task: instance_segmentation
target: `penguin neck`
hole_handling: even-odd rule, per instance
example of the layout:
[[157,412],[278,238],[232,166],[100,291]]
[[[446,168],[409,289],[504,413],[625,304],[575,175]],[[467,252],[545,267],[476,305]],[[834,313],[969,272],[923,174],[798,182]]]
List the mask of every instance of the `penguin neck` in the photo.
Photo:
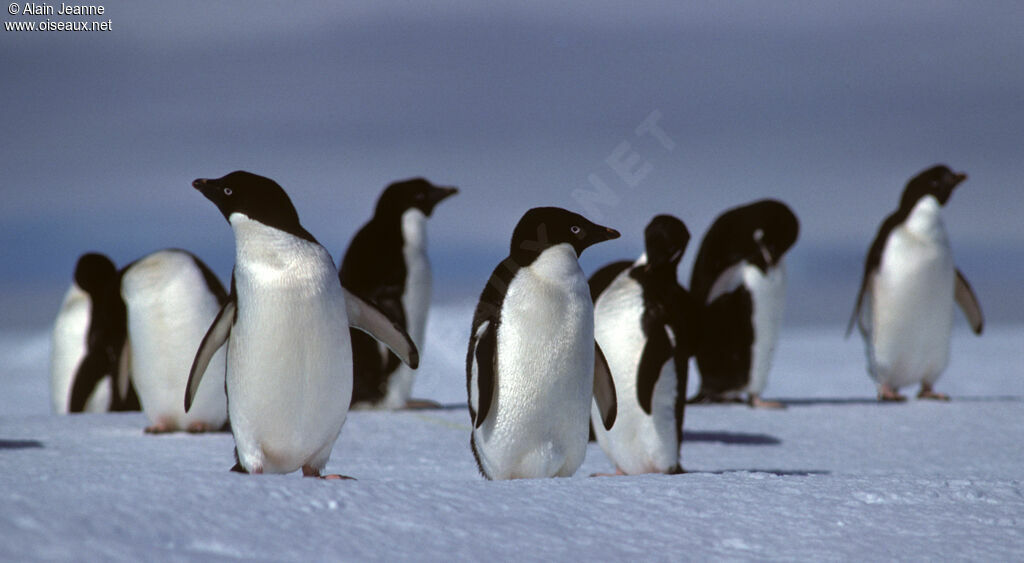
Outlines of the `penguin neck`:
[[946,235],[941,215],[942,206],[932,195],[927,195],[918,200],[910,212],[904,224],[906,230],[916,237],[924,240],[941,241],[946,240]]
[[558,283],[564,282],[564,280],[577,276],[582,279],[583,273],[578,261],[575,249],[569,243],[561,243],[542,250],[529,267],[538,277]]
[[400,220],[404,246],[407,250],[413,250],[424,252],[427,244],[426,221],[426,216],[419,208],[410,208],[403,212]]
[[277,267],[284,267],[288,257],[309,253],[316,254],[327,253],[317,242],[264,224],[236,212],[229,218],[236,240],[236,263],[260,263]]

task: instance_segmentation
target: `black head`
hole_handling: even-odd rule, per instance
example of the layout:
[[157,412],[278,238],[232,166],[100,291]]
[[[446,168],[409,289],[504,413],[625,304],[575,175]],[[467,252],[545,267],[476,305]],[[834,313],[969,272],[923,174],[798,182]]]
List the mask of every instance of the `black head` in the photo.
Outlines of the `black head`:
[[945,205],[955,188],[967,177],[965,173],[955,173],[944,165],[936,165],[918,174],[907,183],[902,196],[900,209],[910,210],[923,196],[931,195],[935,197],[941,205]]
[[532,208],[524,214],[517,225],[512,236],[510,255],[521,264],[529,263],[531,259],[546,249],[567,242],[574,248],[578,257],[588,247],[594,244],[620,237],[619,233],[612,229],[598,225],[580,215],[561,208],[551,207]]
[[722,235],[726,236],[733,251],[764,271],[776,265],[796,240],[799,232],[799,221],[787,205],[777,200],[765,199],[727,211],[716,220],[716,224],[724,231]]
[[436,186],[422,178],[415,178],[390,184],[381,195],[378,201],[375,214],[379,216],[392,215],[400,215],[409,209],[416,208],[423,212],[425,216],[429,217],[434,207],[441,201],[458,192],[458,188]]
[[74,274],[74,281],[82,290],[92,295],[96,294],[117,276],[117,271],[115,265],[107,256],[97,253],[85,253],[78,259]]
[[271,179],[243,171],[236,171],[217,179],[197,179],[191,184],[217,206],[226,219],[230,220],[231,214],[238,213],[258,222],[292,233],[303,232],[296,210],[284,189]]
[[656,268],[663,265],[671,265],[673,276],[690,239],[690,234],[684,223],[674,216],[663,214],[654,217],[645,229],[645,246],[649,268]]

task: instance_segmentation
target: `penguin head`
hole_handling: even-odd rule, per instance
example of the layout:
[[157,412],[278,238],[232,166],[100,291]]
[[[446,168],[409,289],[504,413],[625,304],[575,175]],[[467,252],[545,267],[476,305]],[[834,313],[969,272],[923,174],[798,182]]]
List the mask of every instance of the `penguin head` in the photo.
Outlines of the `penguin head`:
[[381,195],[378,201],[375,213],[378,216],[399,216],[406,211],[414,208],[418,209],[427,217],[431,216],[433,208],[441,201],[458,192],[458,188],[436,186],[421,177],[402,181],[390,184]]
[[217,206],[227,220],[231,222],[231,216],[236,213],[269,226],[289,232],[303,231],[300,225],[298,215],[290,199],[282,187],[271,179],[243,171],[236,171],[217,179],[197,179],[191,184]]
[[647,270],[658,268],[663,265],[669,265],[674,274],[688,243],[690,239],[690,233],[682,221],[671,215],[663,214],[653,218],[645,229],[645,247],[648,263]]
[[931,195],[942,205],[946,204],[955,188],[968,176],[964,173],[956,173],[952,171],[945,165],[937,165],[919,173],[908,182],[904,190],[901,201],[901,209],[911,209],[923,197]]
[[727,211],[717,218],[705,240],[706,245],[711,238],[711,246],[720,248],[717,252],[726,258],[722,263],[723,267],[744,259],[764,272],[770,267],[774,267],[797,239],[799,228],[799,222],[788,206],[778,200],[764,199]]
[[520,263],[526,263],[532,258],[549,248],[562,244],[568,244],[573,247],[578,257],[584,249],[594,244],[620,237],[619,232],[592,222],[580,215],[564,209],[555,207],[539,207],[528,210],[519,221],[513,232],[510,255]]
[[112,261],[105,255],[97,253],[85,253],[78,259],[74,274],[74,281],[82,290],[90,294],[95,295],[117,276],[116,268]]

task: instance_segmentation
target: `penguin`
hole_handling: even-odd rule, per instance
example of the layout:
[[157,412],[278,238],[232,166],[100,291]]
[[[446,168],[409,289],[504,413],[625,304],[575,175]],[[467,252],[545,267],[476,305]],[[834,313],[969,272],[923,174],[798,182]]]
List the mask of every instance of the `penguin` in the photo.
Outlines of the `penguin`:
[[143,410],[150,422],[146,433],[160,433],[184,430],[195,433],[217,430],[223,427],[228,418],[224,388],[224,355],[222,350],[213,357],[203,384],[190,411],[186,414],[180,400],[196,351],[208,328],[227,299],[227,294],[217,277],[198,257],[179,249],[168,249],[152,253],[126,266],[121,274],[120,292],[127,309],[128,328],[131,347],[131,377]]
[[[399,326],[406,330],[422,354],[432,284],[430,264],[426,252],[427,242],[426,221],[438,203],[458,192],[456,187],[438,187],[421,177],[393,183],[384,190],[377,203],[373,218],[362,227],[351,241],[342,261],[339,276],[342,286],[355,295],[377,307]],[[415,372],[401,363],[398,358],[361,331],[351,330],[351,337],[354,368],[353,406],[393,408],[433,406],[437,404],[420,400],[409,401]]]
[[616,414],[615,388],[606,362],[594,338],[593,307],[587,283],[578,261],[579,254],[590,245],[619,237],[618,231],[595,224],[580,215],[560,208],[542,207],[527,210],[513,231],[509,256],[497,265],[482,292],[474,314],[467,354],[467,389],[472,430],[470,444],[481,475],[490,480],[572,476],[583,461],[586,452],[591,403],[595,400],[605,429],[613,427]]
[[787,205],[777,200],[765,199],[728,210],[717,217],[703,238],[691,275],[690,290],[701,310],[701,329],[695,356],[701,379],[699,393],[689,402],[714,402],[737,401],[744,395],[751,407],[782,408],[782,403],[762,400],[761,395],[766,385],[783,315],[786,283],[784,256],[798,238],[799,221]]
[[657,215],[645,228],[645,252],[634,262],[616,262],[602,268],[589,280],[594,305],[595,337],[607,360],[617,394],[617,417],[613,428],[605,431],[596,405],[592,405],[592,425],[599,445],[615,466],[618,474],[681,473],[680,453],[689,357],[693,354],[697,317],[696,307],[687,291],[677,283],[676,270],[691,236],[684,223],[672,215]]
[[867,254],[862,280],[846,335],[857,324],[865,342],[868,372],[876,384],[880,401],[902,401],[906,398],[898,393],[901,387],[920,384],[919,399],[949,400],[948,396],[934,391],[933,386],[948,364],[955,301],[963,311],[975,335],[982,333],[984,321],[980,305],[965,276],[955,266],[949,241],[941,215],[942,208],[949,200],[954,189],[966,179],[966,174],[953,172],[946,165],[936,165],[915,175],[905,186],[898,209],[882,222]]
[[186,413],[192,407],[200,383],[217,350],[227,344],[225,383],[229,420],[235,444],[236,463],[231,470],[244,473],[290,473],[301,469],[305,477],[344,478],[322,473],[347,416],[352,392],[352,361],[349,331],[350,325],[372,333],[411,367],[418,366],[418,351],[406,333],[380,311],[342,288],[331,255],[301,224],[294,206],[283,188],[273,180],[244,171],[235,171],[219,179],[196,179],[192,186],[217,206],[234,231],[236,256],[230,294],[203,338],[190,370],[184,398]]
[[54,325],[51,337],[51,393],[52,409],[56,414],[138,410],[138,401],[128,377],[125,309],[118,292],[119,274],[113,262],[103,254],[90,252],[82,255],[76,264],[72,283],[65,295]]

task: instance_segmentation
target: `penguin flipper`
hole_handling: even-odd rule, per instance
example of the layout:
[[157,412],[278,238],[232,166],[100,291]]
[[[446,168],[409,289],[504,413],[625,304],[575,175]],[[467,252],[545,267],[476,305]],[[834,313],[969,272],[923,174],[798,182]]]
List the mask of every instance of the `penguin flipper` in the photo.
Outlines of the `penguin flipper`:
[[345,288],[344,292],[349,325],[370,335],[385,345],[408,366],[413,369],[417,369],[419,362],[419,353],[415,344],[404,329],[390,319],[376,307],[354,295]]
[[964,313],[975,334],[981,334],[984,326],[984,320],[980,304],[970,285],[961,271],[957,268],[956,272],[955,291],[954,293],[956,302]]
[[664,327],[660,326],[649,334],[641,356],[637,371],[637,398],[642,409],[646,414],[651,415],[654,389],[666,362],[672,358],[672,346]]
[[617,415],[617,400],[614,382],[606,359],[599,345],[595,341],[595,357],[593,395],[606,430],[610,430],[613,426]]
[[108,364],[99,353],[90,352],[82,359],[74,376],[68,406],[68,412],[72,413],[83,412],[90,396],[98,384],[108,373]]
[[130,380],[131,372],[131,351],[130,338],[126,337],[119,356],[118,365],[115,380],[117,395],[120,401],[124,401],[128,399],[131,384]]
[[209,328],[199,347],[191,368],[186,388],[184,400],[185,411],[188,413],[202,378],[213,356],[224,344],[228,338],[237,313],[236,295],[232,294],[228,301],[224,304],[217,316]]
[[479,328],[471,360],[476,368],[477,397],[476,414],[474,422],[474,428],[479,428],[487,417],[493,398],[493,393],[496,386],[497,371],[495,367],[496,349],[496,331],[492,322],[485,321],[481,331]]

